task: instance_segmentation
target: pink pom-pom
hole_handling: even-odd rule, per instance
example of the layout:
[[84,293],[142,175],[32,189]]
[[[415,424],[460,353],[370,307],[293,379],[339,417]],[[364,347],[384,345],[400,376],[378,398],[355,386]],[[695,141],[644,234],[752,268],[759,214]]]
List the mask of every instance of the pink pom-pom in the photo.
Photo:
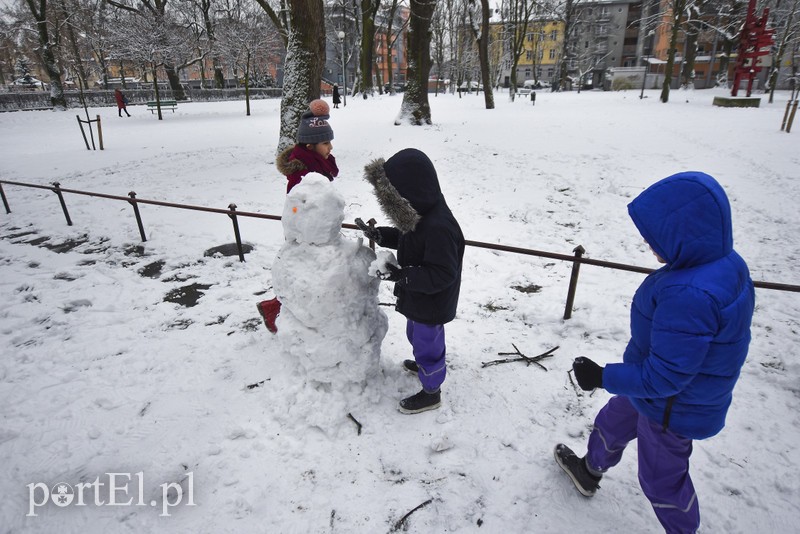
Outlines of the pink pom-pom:
[[312,113],[316,116],[329,115],[330,111],[329,105],[322,99],[318,99],[313,101],[309,104],[309,108]]

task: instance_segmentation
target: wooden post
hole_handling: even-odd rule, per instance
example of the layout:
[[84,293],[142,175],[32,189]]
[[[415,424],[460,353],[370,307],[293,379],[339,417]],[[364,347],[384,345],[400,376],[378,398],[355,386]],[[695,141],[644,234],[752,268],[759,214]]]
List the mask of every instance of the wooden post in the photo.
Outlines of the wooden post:
[[[574,261],[573,264],[565,310],[564,315],[564,320],[570,319],[574,302],[580,267],[580,261]],[[573,251],[576,259],[580,259],[585,252],[585,249],[579,244]]]
[[792,100],[790,99],[787,103],[786,109],[783,118],[780,130],[785,132],[785,128],[786,126],[788,117],[790,113],[791,103],[792,105]]
[[104,150],[102,134],[101,121],[100,115],[96,115],[97,119],[96,119],[98,127],[98,134],[100,150]]
[[786,133],[790,133],[794,118],[797,110],[798,104],[798,100],[795,100],[792,109],[791,114],[790,114],[786,128]]

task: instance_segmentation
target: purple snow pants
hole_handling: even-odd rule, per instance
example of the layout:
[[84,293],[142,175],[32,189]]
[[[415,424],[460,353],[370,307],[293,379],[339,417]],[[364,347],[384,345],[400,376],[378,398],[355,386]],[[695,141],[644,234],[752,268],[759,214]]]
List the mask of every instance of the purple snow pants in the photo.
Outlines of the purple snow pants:
[[638,474],[641,487],[667,534],[695,533],[700,524],[699,505],[689,473],[689,461],[692,451],[692,440],[681,437],[669,431],[664,431],[661,425],[638,413],[626,396],[615,396],[598,412],[588,444],[587,462],[593,470],[603,472],[620,462],[625,446],[633,439],[638,438]]
[[445,355],[446,351],[444,325],[430,325],[408,320],[406,332],[408,339],[412,346],[414,358],[419,368],[418,376],[424,390],[428,392],[437,392],[445,379],[446,373]]

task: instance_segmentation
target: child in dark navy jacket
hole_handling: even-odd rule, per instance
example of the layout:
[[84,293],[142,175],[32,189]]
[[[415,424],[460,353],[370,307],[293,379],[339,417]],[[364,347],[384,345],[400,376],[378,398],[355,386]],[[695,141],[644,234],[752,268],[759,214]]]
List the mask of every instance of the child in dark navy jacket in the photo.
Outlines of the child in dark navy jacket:
[[407,318],[406,335],[413,348],[414,360],[406,360],[403,364],[406,370],[416,373],[422,383],[422,391],[399,402],[400,412],[411,414],[438,408],[441,403],[440,387],[446,376],[446,354],[444,324],[454,320],[459,294],[465,241],[459,226],[443,197],[433,163],[423,152],[415,149],[404,149],[387,160],[378,159],[365,166],[365,178],[374,186],[376,196],[384,212],[395,226],[370,228],[357,218],[356,223],[364,231],[366,236],[382,246],[397,250],[398,267],[386,265],[391,272],[384,278],[395,282],[396,309]]
[[593,496],[603,473],[620,461],[627,443],[638,439],[639,481],[666,533],[695,533],[700,524],[699,505],[688,469],[693,440],[709,438],[721,431],[750,342],[750,326],[754,308],[754,287],[746,264],[733,248],[730,204],[721,186],[711,176],[698,172],[683,172],[654,183],[629,204],[628,211],[637,228],[663,267],[647,276],[634,295],[631,308],[631,336],[621,362],[602,367],[587,358],[575,358],[573,371],[581,389],[603,388],[614,395],[597,416],[588,443],[588,454],[581,459],[562,443],[555,447],[556,460],[584,495]]

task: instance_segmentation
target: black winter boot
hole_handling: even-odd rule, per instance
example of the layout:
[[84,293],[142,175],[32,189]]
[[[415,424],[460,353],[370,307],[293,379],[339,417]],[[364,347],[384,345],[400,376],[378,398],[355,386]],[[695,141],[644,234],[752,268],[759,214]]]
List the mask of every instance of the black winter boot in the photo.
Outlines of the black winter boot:
[[405,370],[410,373],[417,375],[419,371],[418,364],[414,360],[406,359],[402,365]]
[[404,399],[399,402],[399,412],[406,414],[414,414],[438,408],[441,406],[441,394],[439,390],[434,393],[429,393],[424,390],[422,390],[416,394]]
[[570,478],[579,492],[586,497],[592,497],[600,487],[599,483],[603,475],[596,476],[589,472],[585,463],[585,457],[581,458],[576,455],[570,448],[563,444],[557,444],[554,450],[554,455],[555,459],[558,464]]

